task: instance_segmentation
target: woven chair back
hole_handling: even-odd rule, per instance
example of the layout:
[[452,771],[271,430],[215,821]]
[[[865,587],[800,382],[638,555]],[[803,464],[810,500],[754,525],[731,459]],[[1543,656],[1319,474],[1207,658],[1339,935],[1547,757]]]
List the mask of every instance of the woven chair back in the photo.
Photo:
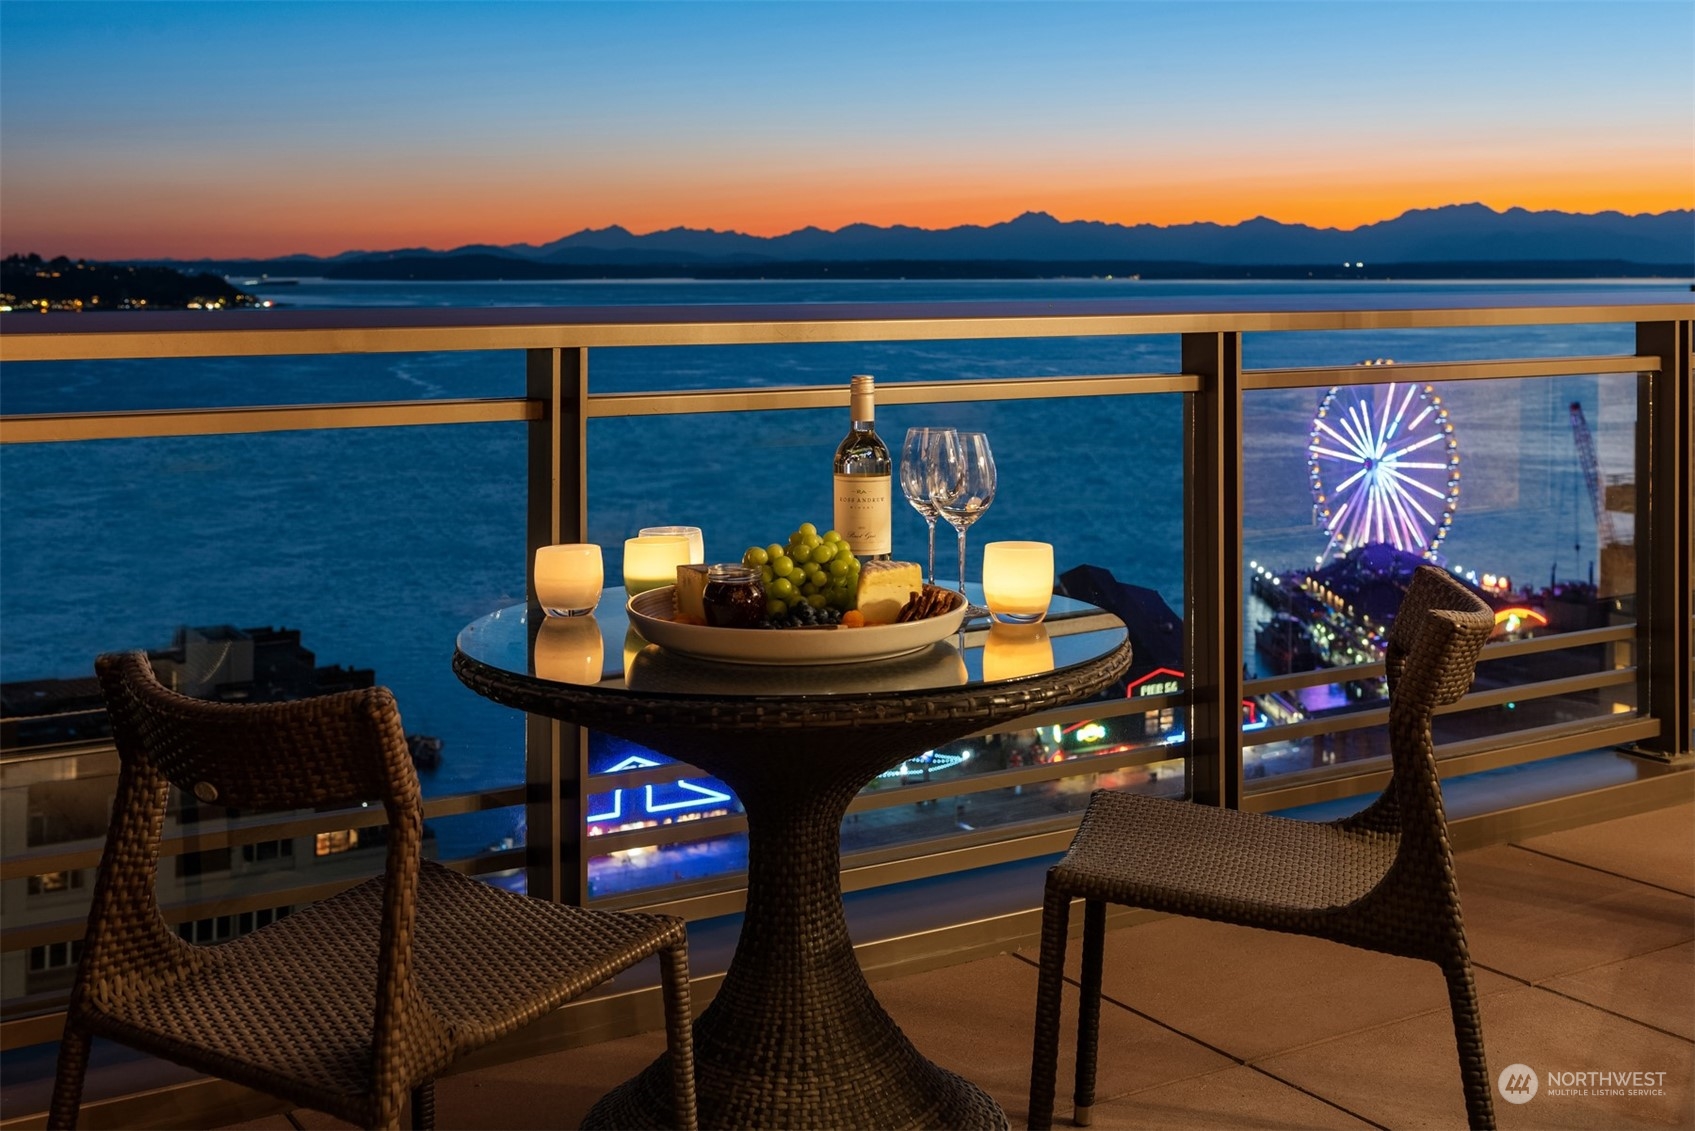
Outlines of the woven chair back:
[[1393,770],[1390,782],[1376,802],[1350,820],[1351,825],[1401,834],[1401,866],[1413,859],[1417,867],[1448,866],[1451,854],[1431,728],[1433,710],[1461,699],[1473,682],[1477,657],[1494,627],[1493,612],[1481,599],[1438,567],[1419,566],[1387,635],[1386,662],[1390,694],[1388,736]]
[[260,812],[323,806],[336,807],[379,801],[402,810],[417,806],[418,784],[392,694],[385,688],[360,689],[297,702],[269,704],[221,704],[184,697],[160,685],[142,652],[105,655],[95,661],[121,758],[141,761],[202,803]]
[[1412,710],[1425,711],[1457,701],[1470,689],[1479,652],[1494,629],[1493,611],[1481,599],[1438,567],[1427,565],[1418,567],[1389,630],[1387,654],[1392,701]]

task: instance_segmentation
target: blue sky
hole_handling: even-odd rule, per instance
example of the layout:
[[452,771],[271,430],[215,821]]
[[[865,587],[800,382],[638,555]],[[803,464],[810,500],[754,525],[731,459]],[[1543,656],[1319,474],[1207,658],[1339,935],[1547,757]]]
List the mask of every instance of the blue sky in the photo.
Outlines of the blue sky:
[[1695,6],[1685,0],[1572,3],[1333,0],[1321,3],[987,2],[363,2],[101,3],[7,0],[0,7],[0,240],[5,250],[99,256],[321,253],[358,248],[546,241],[586,227],[714,227],[769,235],[814,225],[995,223],[1027,210],[1124,223],[1235,222],[1255,216],[1345,228],[1444,203],[1636,212],[1695,206]]

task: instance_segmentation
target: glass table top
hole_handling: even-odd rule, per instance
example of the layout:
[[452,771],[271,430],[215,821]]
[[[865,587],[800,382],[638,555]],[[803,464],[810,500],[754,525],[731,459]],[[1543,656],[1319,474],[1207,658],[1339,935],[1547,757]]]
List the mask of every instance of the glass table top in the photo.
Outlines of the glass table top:
[[[968,618],[957,631],[900,656],[838,663],[743,663],[684,654],[647,641],[633,626],[627,611],[627,593],[620,587],[608,587],[592,616],[549,617],[520,604],[497,610],[464,627],[456,643],[463,656],[500,671],[577,692],[723,698],[877,695],[892,693],[958,692],[1043,676],[1100,659],[1124,643],[1128,633],[1116,617],[1084,602],[1056,596],[1044,621],[1034,625],[1006,625]],[[736,632],[767,636],[873,632],[877,629],[701,629],[705,632]]]

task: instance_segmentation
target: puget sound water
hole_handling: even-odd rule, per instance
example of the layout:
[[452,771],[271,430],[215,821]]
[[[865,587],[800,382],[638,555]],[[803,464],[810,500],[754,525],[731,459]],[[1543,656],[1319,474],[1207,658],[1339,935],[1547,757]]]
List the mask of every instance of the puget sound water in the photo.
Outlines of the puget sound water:
[[[449,669],[455,633],[470,620],[524,597],[525,435],[516,423],[0,446],[0,680],[87,676],[99,651],[167,647],[179,625],[297,628],[319,663],[367,667],[396,692],[408,729],[444,739],[443,764],[423,777],[429,795],[523,780],[521,716],[466,691]],[[970,533],[969,577],[976,579],[986,541],[1035,537],[1055,543],[1058,570],[1087,562],[1160,592],[1175,609],[1182,600],[1181,396],[878,409],[878,430],[896,451],[907,426],[936,423],[987,431],[1000,469],[996,502]],[[690,524],[705,530],[708,560],[738,559],[745,546],[780,540],[801,521],[830,524],[831,456],[848,423],[846,409],[590,422],[590,538],[606,547],[608,577],[619,576],[621,541],[646,525]],[[1440,389],[1459,439],[1464,486],[1444,555],[1449,562],[1538,583],[1589,576],[1595,527],[1569,423],[1569,403],[1583,402],[1607,474],[1630,474],[1635,382],[1628,378],[1573,377],[1541,382],[1462,382]],[[1503,291],[1606,290],[1624,300],[1687,296],[1687,281],[1514,283],[1016,281],[409,283],[255,283],[235,282],[289,307],[640,305],[1343,294],[1362,307],[1401,292],[1473,294],[1481,306]],[[523,395],[523,357],[513,353],[10,364],[0,376],[0,408],[15,413]],[[842,383],[853,373],[873,373],[881,385],[914,380],[1179,371],[1177,337],[592,350],[589,387],[605,391]],[[1631,352],[1629,325],[1248,335],[1243,350],[1249,367]],[[1311,564],[1326,540],[1313,523],[1305,446],[1319,390],[1252,394],[1247,408],[1246,556],[1276,568]],[[516,814],[494,812],[440,823],[441,854],[460,856],[513,833]],[[895,556],[922,562],[925,524],[896,499]],[[952,532],[938,530],[938,574],[957,573]]]

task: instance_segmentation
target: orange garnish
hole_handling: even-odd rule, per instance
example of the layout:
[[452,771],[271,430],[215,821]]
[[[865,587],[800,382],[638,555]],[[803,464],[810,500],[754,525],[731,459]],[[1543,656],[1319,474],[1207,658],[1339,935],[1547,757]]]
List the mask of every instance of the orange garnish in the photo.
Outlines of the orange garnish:
[[862,627],[865,623],[865,619],[862,612],[856,609],[846,611],[841,615],[840,622],[843,627]]

